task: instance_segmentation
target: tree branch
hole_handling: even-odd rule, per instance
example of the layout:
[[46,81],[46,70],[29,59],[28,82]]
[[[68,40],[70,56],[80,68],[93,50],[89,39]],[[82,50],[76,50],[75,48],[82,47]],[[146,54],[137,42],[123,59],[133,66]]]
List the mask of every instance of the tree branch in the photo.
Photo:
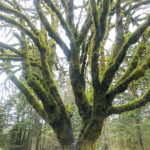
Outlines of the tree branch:
[[108,91],[107,90],[112,81],[114,76],[120,65],[124,59],[126,55],[127,49],[128,51],[129,46],[137,42],[141,36],[142,34],[147,28],[150,24],[150,15],[147,20],[135,30],[136,31],[132,33],[129,37],[124,43],[118,54],[113,63],[113,65],[112,63],[104,73],[101,83],[102,84],[101,88],[103,88],[100,90],[104,91]]
[[22,60],[21,57],[11,56],[8,55],[4,56],[6,55],[1,55],[0,58],[0,60],[15,61],[21,61]]
[[[95,36],[93,40],[92,46],[91,51],[92,49],[91,64],[92,79],[92,83],[95,91],[96,93],[100,90],[98,90],[100,86],[99,75],[100,75],[99,68],[100,70],[99,65],[99,50],[100,42],[102,42],[105,34],[106,28],[107,17],[109,10],[109,0],[103,0],[102,3],[102,9],[99,20],[98,31],[96,31]],[[95,23],[97,24],[96,21]],[[93,17],[95,17],[94,15]]]
[[146,43],[150,36],[150,28],[148,28],[144,33],[141,41],[140,42],[140,43],[137,49],[135,54],[133,56],[127,69],[125,72],[119,79],[116,83],[116,85],[128,77],[133,71],[134,70],[135,70],[138,64],[140,56],[141,56],[146,48],[145,42]]
[[143,5],[146,5],[150,3],[150,0],[143,0],[145,1],[141,1],[134,5],[124,12],[124,16],[128,15],[131,10],[132,12],[132,10],[137,8]]
[[7,44],[0,42],[0,47],[7,49],[15,53],[16,55],[17,53],[20,57],[22,55],[20,51],[17,49]]
[[12,8],[5,4],[1,2],[0,3],[0,10],[10,14],[14,14],[15,16],[21,18],[19,19],[24,19],[28,24],[32,31],[36,34],[38,31],[34,25],[35,24],[32,24],[31,20],[26,16],[24,15],[19,11],[13,8]]
[[122,81],[121,81],[113,88],[112,88],[110,92],[108,92],[107,96],[109,97],[113,97],[117,94],[124,92],[128,87],[128,86],[133,80],[137,80],[145,75],[146,70],[150,68],[150,57],[148,57],[148,58],[142,66],[138,68],[130,74],[127,78]]
[[57,106],[54,99],[51,94],[51,93],[45,91],[45,90],[40,83],[33,78],[29,78],[31,79],[28,79],[28,84],[35,92],[42,102],[43,105],[45,110],[46,110],[47,113],[53,115],[53,113],[58,113]]
[[35,33],[33,33],[25,27],[20,23],[11,18],[8,17],[0,14],[0,20],[2,20],[15,26],[18,27],[18,28],[29,36],[30,36],[32,40],[37,42],[37,37],[33,34]]
[[[75,40],[71,31],[70,26],[69,28],[68,24],[64,19],[61,13],[53,3],[51,0],[44,0],[47,5],[51,8],[54,13],[55,11],[56,16],[58,17],[60,22],[66,33],[66,34],[68,37],[71,43],[71,48],[74,44]],[[39,0],[35,0],[35,5],[37,8],[36,3],[39,3]],[[71,15],[70,13],[69,15]]]
[[85,39],[86,36],[89,30],[92,23],[92,19],[89,9],[87,15],[87,16],[84,23],[83,24],[81,28],[81,30],[77,38],[77,44],[79,48],[80,46]]
[[96,33],[100,32],[99,29],[100,31],[99,26],[100,28],[99,17],[97,5],[95,0],[90,0],[89,3],[90,3],[90,7],[91,11],[92,19],[94,23],[96,31]]
[[38,4],[40,3],[36,3],[35,5],[38,13],[40,17],[42,23],[46,29],[49,34],[49,36],[53,38],[62,49],[65,55],[66,55],[69,61],[70,58],[70,53],[69,49],[62,39],[59,37],[58,33],[55,32],[50,25],[42,10],[40,5]]
[[70,69],[69,71],[71,83],[73,90],[75,98],[75,101],[79,111],[79,113],[82,119],[82,123],[88,123],[86,122],[90,119],[89,118],[91,111],[91,106],[89,104],[87,97],[85,93],[85,83],[82,75],[80,71],[80,53],[79,49],[73,49],[71,52],[71,56],[69,69]]
[[21,81],[16,78],[16,76],[9,72],[8,74],[8,78],[20,89],[25,96],[26,96],[27,100],[31,105],[37,112],[42,118],[49,122],[49,118],[47,113],[45,111],[42,104],[40,103],[33,93],[31,88]]
[[67,9],[67,7],[66,0],[61,0],[61,2],[63,6],[65,9],[66,11]]
[[115,42],[112,52],[112,58],[116,58],[115,57],[118,53],[118,52],[120,49],[124,41],[124,37],[123,36],[124,32],[123,31],[123,24],[122,19],[123,19],[121,15],[121,9],[120,4],[121,6],[121,2],[122,1],[118,0],[117,1],[115,5],[116,11],[116,18],[115,31],[116,33]]
[[145,94],[138,99],[133,101],[129,103],[118,106],[114,106],[110,107],[107,113],[110,115],[113,114],[120,114],[124,112],[133,110],[141,107],[142,106],[146,105],[149,101],[150,103],[150,87]]
[[67,9],[68,7],[67,17],[67,21],[71,29],[75,29],[74,22],[74,0],[69,0],[68,5]]

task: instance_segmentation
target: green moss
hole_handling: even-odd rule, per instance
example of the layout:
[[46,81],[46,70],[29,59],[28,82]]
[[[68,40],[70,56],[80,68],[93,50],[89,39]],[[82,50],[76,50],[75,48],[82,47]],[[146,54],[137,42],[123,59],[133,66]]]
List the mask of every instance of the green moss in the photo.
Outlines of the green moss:
[[93,105],[94,99],[94,95],[93,97],[94,93],[94,90],[92,86],[90,84],[89,91],[87,94],[87,98],[90,104]]
[[115,106],[111,108],[110,109],[110,114],[120,114],[124,112],[133,110],[137,108],[139,108],[143,106],[147,103],[149,102],[150,93],[150,89],[148,89],[146,93],[138,99],[135,100],[129,103],[120,105],[119,106]]
[[51,90],[56,90],[57,88],[56,84],[52,83],[54,84],[51,84],[47,87]]
[[44,109],[43,106],[39,101],[34,94],[32,89],[24,83],[16,78],[13,74],[9,73],[8,74],[8,75],[11,80],[22,92],[26,97],[28,101],[31,105],[39,114],[41,116],[47,121],[49,121],[49,119],[48,115]]
[[143,68],[139,68],[137,69],[133,72],[134,76],[134,80],[136,80],[145,75],[145,70],[141,69]]
[[103,116],[95,117],[93,116],[88,124],[83,131],[85,132],[83,133],[82,134],[79,140],[79,150],[94,150],[96,149],[97,141],[101,133],[104,121],[104,117]]
[[150,36],[150,28],[149,28],[144,32],[143,37],[146,41]]
[[92,18],[95,25],[96,31],[97,33],[99,30],[99,26],[100,26],[99,22],[99,18],[98,9],[95,1],[93,0],[91,0],[89,1],[92,15]]
[[141,67],[143,70],[146,70],[150,68],[150,58],[149,56]]

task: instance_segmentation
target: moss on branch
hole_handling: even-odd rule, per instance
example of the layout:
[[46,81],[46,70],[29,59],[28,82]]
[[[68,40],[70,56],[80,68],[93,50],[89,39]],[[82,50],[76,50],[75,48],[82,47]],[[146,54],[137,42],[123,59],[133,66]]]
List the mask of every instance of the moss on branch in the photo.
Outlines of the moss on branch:
[[92,22],[92,18],[89,9],[87,15],[87,16],[81,28],[81,30],[79,34],[78,33],[77,41],[76,42],[78,47],[80,47],[80,46],[83,42],[84,41],[89,30],[91,26]]
[[142,67],[138,68],[129,75],[125,80],[121,81],[114,87],[108,92],[107,96],[110,97],[114,97],[115,95],[125,91],[128,87],[128,86],[133,80],[137,80],[145,75],[145,70],[141,69],[143,68]]
[[25,20],[28,24],[29,26],[35,34],[38,32],[38,31],[34,25],[35,24],[32,24],[31,20],[26,16],[21,13],[20,11],[10,7],[10,6],[7,5],[1,2],[0,3],[0,10],[10,14],[14,14],[15,16],[20,18],[21,19]]
[[2,55],[1,57],[0,55],[0,60],[14,61],[21,61],[22,60],[21,57],[16,56],[18,57],[14,56],[16,57],[8,55]]
[[[109,10],[109,0],[104,0],[106,1],[102,1],[102,8],[100,16],[98,18],[99,24],[98,31],[96,31],[91,47],[91,64],[90,68],[91,66],[92,82],[93,86],[96,93],[99,92],[99,88],[101,85],[100,86],[99,76],[100,74],[99,69],[100,71],[99,64],[99,54],[100,42],[102,42],[103,41],[106,30],[107,17]],[[94,15],[93,17],[95,17]]]
[[21,81],[16,78],[15,75],[14,75],[10,72],[8,72],[8,76],[13,83],[19,88],[26,97],[28,101],[32,106],[38,113],[42,118],[49,122],[49,118],[47,113],[45,111],[42,104],[41,104],[33,93],[33,90],[27,85]]
[[71,30],[75,29],[74,22],[74,0],[69,0],[67,8],[67,14],[66,12],[67,18],[67,22],[70,27],[70,29],[73,29]]
[[95,0],[91,0],[89,1],[90,5],[90,6],[92,18],[93,21],[95,26],[96,32],[99,32],[100,23],[99,20],[99,15],[97,5]]
[[145,1],[141,1],[132,6],[127,10],[124,12],[124,16],[128,15],[130,12],[131,11],[143,5],[146,5],[150,3],[150,0],[143,0]]
[[11,18],[4,15],[0,14],[0,20],[2,20],[13,25],[18,28],[18,29],[22,31],[26,34],[31,37],[32,40],[36,42],[37,40],[37,39],[36,35],[25,27],[25,26]]
[[51,93],[45,91],[45,90],[42,86],[36,79],[33,78],[29,79],[28,80],[28,84],[34,91],[40,99],[41,100],[44,107],[48,114],[49,113],[51,114],[57,112],[57,108],[56,110],[57,107],[54,99],[52,95],[51,94]]
[[135,54],[133,56],[126,71],[125,72],[119,79],[116,83],[116,85],[120,82],[124,80],[126,78],[131,74],[133,70],[135,70],[138,64],[140,56],[142,55],[146,48],[145,42],[146,43],[150,36],[150,28],[148,28],[143,34],[142,40],[141,40],[139,45],[137,49]]
[[116,84],[116,85],[120,82],[124,80],[126,78],[131,74],[133,70],[135,70],[138,65],[138,64],[141,54],[143,54],[144,50],[146,49],[145,44],[145,42],[143,41],[141,41],[139,46],[136,51],[136,52],[132,58],[127,69],[124,73],[119,79]]
[[124,112],[133,110],[141,107],[145,105],[149,102],[150,102],[150,87],[145,94],[138,99],[135,100],[129,103],[117,106],[114,106],[110,107],[110,108],[107,113],[110,115],[111,114],[120,114]]
[[20,56],[21,56],[21,51],[5,43],[0,42],[0,47],[7,49],[11,51]]
[[150,23],[150,15],[145,22],[134,31],[136,32],[134,32],[130,35],[128,39],[125,40],[123,45],[113,63],[114,64],[112,64],[107,68],[106,69],[104,73],[103,77],[101,81],[102,87],[101,85],[101,90],[103,91],[107,91],[107,90],[113,79],[115,74],[118,69],[120,65],[123,61],[126,55],[127,49],[128,51],[129,46],[137,42],[141,36],[144,31],[149,27]]
[[107,97],[112,97],[112,99],[115,95],[125,91],[128,87],[128,86],[133,80],[137,80],[145,75],[146,70],[150,68],[150,57],[148,57],[144,63],[139,67],[133,71],[130,75],[123,80],[119,81],[118,84],[114,85],[116,86],[111,89],[110,90],[107,94]]
[[80,116],[81,116],[83,123],[85,123],[89,118],[91,112],[91,108],[89,104],[85,93],[84,84],[82,76],[80,72],[80,64],[79,51],[75,49],[76,50],[72,50],[72,53],[70,63],[70,75],[71,83],[73,90],[75,98],[75,101],[78,107]]
[[69,61],[70,58],[70,54],[69,49],[62,39],[60,37],[57,32],[55,32],[49,23],[47,19],[42,10],[41,6],[39,5],[39,1],[38,3],[35,3],[35,5],[37,9],[37,11],[41,20],[42,23],[49,34],[49,36],[53,38],[62,49],[65,55],[66,55]]
[[101,40],[103,40],[106,30],[107,24],[106,26],[107,22],[107,18],[109,17],[107,17],[109,13],[110,1],[111,0],[103,0],[102,3],[102,8],[100,16],[99,15],[100,29],[99,28],[100,32],[101,36],[100,34]]
[[[56,16],[58,17],[60,22],[62,26],[66,32],[66,34],[68,37],[70,41],[72,46],[74,47],[74,44],[75,40],[72,32],[68,24],[63,17],[61,13],[58,9],[53,3],[51,0],[44,0],[47,5],[51,8],[54,13],[55,11]],[[35,0],[38,1],[40,0]]]

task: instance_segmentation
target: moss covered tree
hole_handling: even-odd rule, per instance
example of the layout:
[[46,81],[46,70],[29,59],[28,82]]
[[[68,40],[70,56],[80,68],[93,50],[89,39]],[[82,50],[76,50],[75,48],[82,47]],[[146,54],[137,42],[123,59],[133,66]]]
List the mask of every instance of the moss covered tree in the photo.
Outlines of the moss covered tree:
[[[112,114],[118,114],[138,108],[144,105],[150,101],[150,90],[148,87],[146,92],[138,98],[126,104],[115,106],[113,102],[117,94],[124,92],[128,89],[128,85],[133,81],[144,77],[150,66],[150,55],[146,56],[143,63],[141,60],[143,53],[148,52],[147,43],[150,36],[150,17],[147,11],[141,14],[142,10],[146,10],[149,6],[150,0],[125,0],[86,0],[80,1],[81,6],[77,0],[32,0],[34,1],[0,0],[0,22],[1,32],[7,33],[10,28],[9,35],[13,34],[13,38],[17,39],[19,43],[1,42],[0,43],[1,50],[0,55],[0,71],[6,73],[8,78],[17,86],[26,97],[28,101],[42,118],[50,124],[56,134],[62,149],[67,150],[92,150],[96,149],[97,141],[102,131],[104,120]],[[55,78],[55,72],[58,61],[56,50],[58,45],[63,52],[69,65],[69,75],[76,103],[82,122],[82,126],[78,141],[74,140],[70,119],[58,89]],[[113,44],[111,48],[106,48],[112,29],[116,32],[113,38]],[[137,45],[136,50],[131,53],[130,58],[127,58],[128,51],[132,45]],[[20,79],[15,73],[21,69],[22,75]],[[130,61],[129,65],[124,67],[123,65],[126,60]],[[129,31],[131,30],[130,24],[135,26],[134,32]],[[67,43],[63,38],[68,38]],[[60,30],[65,34],[61,35]],[[119,71],[120,77],[117,76]],[[75,14],[79,12],[81,14]]]

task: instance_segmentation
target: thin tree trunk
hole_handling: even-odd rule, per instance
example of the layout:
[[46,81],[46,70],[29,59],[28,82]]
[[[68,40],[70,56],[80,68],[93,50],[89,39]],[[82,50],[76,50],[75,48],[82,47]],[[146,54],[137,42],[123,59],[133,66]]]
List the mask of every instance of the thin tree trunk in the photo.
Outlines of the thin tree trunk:
[[110,146],[110,141],[109,137],[110,139],[109,134],[109,118],[107,118],[105,122],[104,128],[103,131],[104,131],[103,134],[103,140],[104,138],[103,142],[104,140],[103,146],[103,150],[109,150]]
[[38,139],[35,135],[35,137],[32,137],[32,141],[31,150],[36,150],[36,148]]
[[135,120],[137,125],[139,125],[135,128],[137,129],[138,138],[140,146],[140,149],[143,150],[144,150],[144,146],[142,136],[142,132],[140,126],[139,128],[140,121],[139,116],[140,118],[140,110],[137,110],[137,115],[138,115]]
[[40,132],[40,125],[39,118],[38,114],[35,113],[34,118],[33,131],[31,141],[31,150],[37,150],[38,139]]

